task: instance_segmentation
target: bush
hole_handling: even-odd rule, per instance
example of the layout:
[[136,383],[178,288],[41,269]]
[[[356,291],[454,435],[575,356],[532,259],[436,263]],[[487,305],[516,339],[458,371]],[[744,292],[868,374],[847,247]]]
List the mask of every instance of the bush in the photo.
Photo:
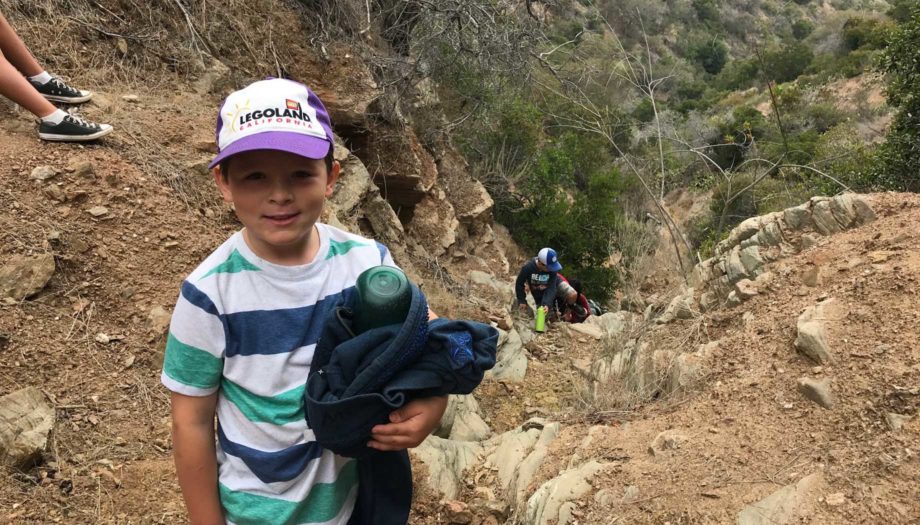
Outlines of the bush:
[[890,189],[913,191],[920,191],[920,107],[920,63],[917,59],[916,51],[920,46],[920,5],[915,5],[911,10],[910,19],[902,23],[893,35],[881,59],[882,68],[890,77],[887,91],[889,104],[898,110],[886,141],[879,150],[879,166],[873,177],[880,186]]
[[763,56],[763,69],[768,78],[777,82],[789,82],[797,78],[806,71],[814,56],[810,48],[801,41],[785,46],[768,50]]
[[798,40],[803,40],[809,36],[814,31],[815,27],[813,23],[808,20],[803,18],[799,18],[792,23],[791,27],[793,36]]
[[[531,170],[527,171],[516,184],[517,197],[495,201],[497,218],[511,230],[516,241],[532,252],[548,245],[555,248],[566,267],[566,275],[580,278],[591,295],[602,301],[610,298],[620,279],[617,270],[609,265],[613,234],[624,217],[617,201],[625,185],[620,174],[614,167],[606,149],[592,136],[568,133],[545,145]],[[583,191],[575,182],[583,179]]]
[[853,17],[847,20],[843,27],[843,43],[847,50],[852,51],[865,48],[872,49],[879,49],[883,47],[887,44],[888,33],[891,28],[891,24],[875,19],[869,19]]
[[728,49],[724,42],[714,39],[709,39],[695,46],[691,50],[691,54],[695,62],[703,68],[707,73],[715,75],[722,71],[727,61],[728,55]]
[[758,81],[760,70],[760,65],[756,59],[748,59],[746,60],[735,60],[728,63],[715,80],[715,84],[724,89],[731,90],[743,89],[751,86]]

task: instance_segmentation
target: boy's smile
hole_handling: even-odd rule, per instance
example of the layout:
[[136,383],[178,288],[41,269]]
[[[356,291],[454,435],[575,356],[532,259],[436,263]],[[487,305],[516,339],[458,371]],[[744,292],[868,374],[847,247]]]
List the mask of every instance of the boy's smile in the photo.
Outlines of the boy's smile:
[[273,150],[255,150],[231,156],[226,175],[215,169],[215,178],[225,200],[233,203],[237,216],[245,227],[244,236],[251,249],[260,257],[272,263],[288,265],[306,264],[312,261],[319,246],[318,237],[312,233],[319,218],[326,198],[331,196],[339,173],[339,164],[334,162],[332,172],[328,172],[323,159],[310,159],[286,152]]

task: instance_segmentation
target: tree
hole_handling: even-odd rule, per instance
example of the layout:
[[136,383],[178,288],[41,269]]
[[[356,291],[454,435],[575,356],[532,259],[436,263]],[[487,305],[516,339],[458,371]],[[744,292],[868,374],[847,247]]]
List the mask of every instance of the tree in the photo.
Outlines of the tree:
[[692,48],[692,55],[694,59],[706,72],[714,75],[720,73],[726,64],[728,56],[728,48],[722,41],[714,39],[709,39]]
[[916,51],[920,45],[920,6],[914,6],[908,20],[901,24],[893,35],[881,59],[882,69],[890,76],[887,91],[889,105],[899,109],[885,143],[880,152],[882,171],[878,175],[881,185],[888,188],[912,191],[920,191],[920,116],[920,63],[917,59]]

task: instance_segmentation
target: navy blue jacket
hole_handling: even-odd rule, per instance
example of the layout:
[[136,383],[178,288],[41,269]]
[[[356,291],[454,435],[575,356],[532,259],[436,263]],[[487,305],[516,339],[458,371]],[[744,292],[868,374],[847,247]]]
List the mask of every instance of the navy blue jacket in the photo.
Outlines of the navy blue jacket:
[[406,322],[374,329],[355,335],[351,326],[351,310],[339,307],[326,323],[315,351],[305,391],[305,415],[318,443],[340,455],[358,458],[358,500],[351,522],[364,525],[405,524],[408,519],[412,492],[411,470],[407,452],[378,452],[365,446],[375,425],[389,423],[389,414],[412,399],[452,394],[468,394],[480,383],[486,370],[494,366],[498,332],[489,325],[469,321],[427,320],[428,308],[423,294],[413,285],[413,300]]
[[518,304],[526,304],[526,300],[524,286],[525,282],[529,283],[530,289],[537,306],[546,306],[552,308],[555,299],[558,281],[555,272],[541,270],[537,267],[536,259],[531,259],[528,263],[523,266],[517,277],[515,285],[515,291]]

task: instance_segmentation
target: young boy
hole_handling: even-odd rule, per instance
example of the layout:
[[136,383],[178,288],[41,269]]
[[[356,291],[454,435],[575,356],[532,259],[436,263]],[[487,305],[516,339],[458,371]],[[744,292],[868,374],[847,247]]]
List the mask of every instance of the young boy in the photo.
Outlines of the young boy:
[[515,288],[516,299],[521,312],[529,312],[530,308],[527,303],[525,293],[525,282],[529,288],[537,307],[545,307],[549,313],[554,311],[554,303],[557,291],[557,282],[556,275],[562,268],[555,251],[548,247],[540,250],[537,256],[523,265],[516,279]]
[[[257,82],[230,95],[220,109],[217,128],[219,153],[210,166],[224,200],[232,203],[244,228],[229,238],[183,282],[169,332],[162,381],[171,392],[174,449],[177,474],[192,524],[283,524],[316,523],[343,525],[360,521],[353,516],[358,492],[357,461],[334,454],[316,444],[304,418],[303,393],[317,339],[331,310],[352,293],[358,275],[371,266],[394,263],[385,246],[318,222],[326,198],[331,196],[341,167],[333,159],[333,136],[329,116],[320,99],[304,85],[281,78]],[[412,401],[390,416],[391,423],[374,427],[369,447],[385,452],[418,446],[437,425],[446,407],[446,396]]]

